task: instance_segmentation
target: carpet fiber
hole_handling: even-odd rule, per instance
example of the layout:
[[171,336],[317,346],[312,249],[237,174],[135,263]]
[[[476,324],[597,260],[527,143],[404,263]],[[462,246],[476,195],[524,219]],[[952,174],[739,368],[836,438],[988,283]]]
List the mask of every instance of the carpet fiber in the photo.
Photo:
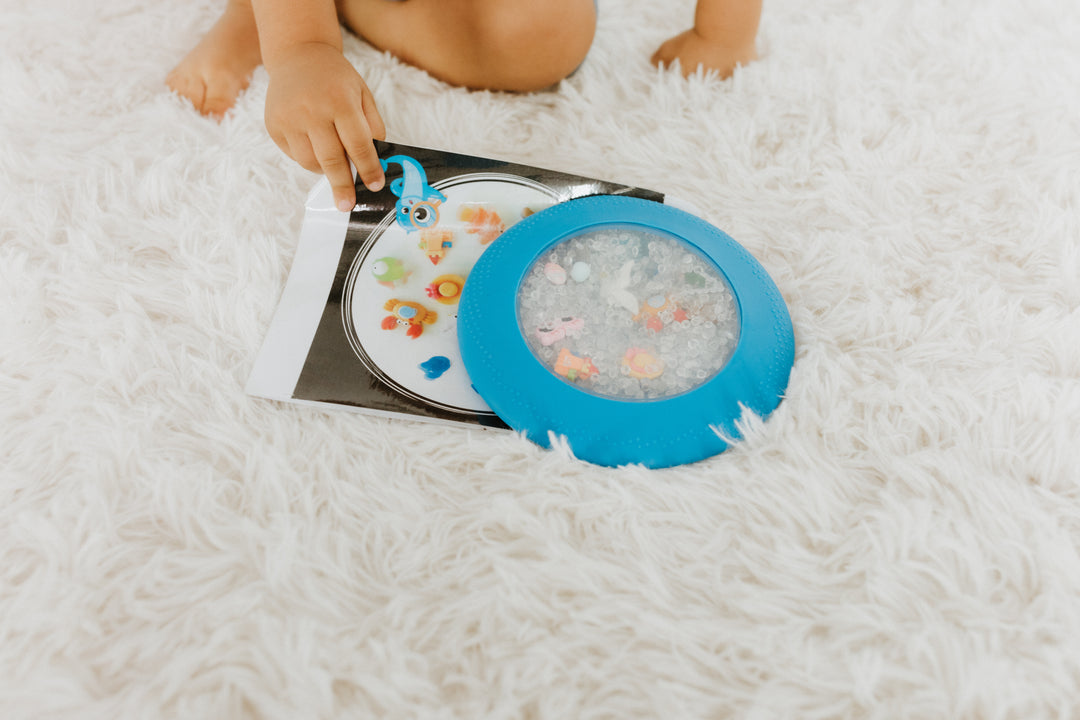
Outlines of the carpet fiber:
[[222,2],[0,0],[0,715],[6,718],[133,718],[1076,717],[1080,706],[1080,260],[1080,5],[1068,0],[767,0],[758,45],[763,58],[726,81],[661,72],[647,65],[652,50],[691,22],[693,1],[601,0],[597,42],[581,71],[552,91],[519,96],[452,89],[349,36],[345,50],[371,86],[394,141],[512,160],[657,189],[689,200],[754,254],[772,275],[791,309],[798,350],[787,399],[768,422],[747,424],[747,441],[708,462],[662,471],[596,468],[514,436],[279,404],[246,396],[243,387],[287,276],[312,176],[280,153],[263,130],[264,70],[222,124],[202,118],[164,87],[164,76],[221,12]]

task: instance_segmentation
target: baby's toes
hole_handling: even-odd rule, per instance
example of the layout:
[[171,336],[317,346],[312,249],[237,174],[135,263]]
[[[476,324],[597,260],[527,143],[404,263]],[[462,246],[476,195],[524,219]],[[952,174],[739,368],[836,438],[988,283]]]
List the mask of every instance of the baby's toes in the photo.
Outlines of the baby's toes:
[[167,85],[175,92],[190,101],[199,112],[204,112],[204,107],[207,94],[207,86],[201,76],[188,73],[178,68],[169,74],[166,79]]
[[233,107],[238,96],[247,85],[246,81],[228,73],[219,73],[210,77],[205,86],[205,98],[201,110],[206,115],[221,118],[227,111]]

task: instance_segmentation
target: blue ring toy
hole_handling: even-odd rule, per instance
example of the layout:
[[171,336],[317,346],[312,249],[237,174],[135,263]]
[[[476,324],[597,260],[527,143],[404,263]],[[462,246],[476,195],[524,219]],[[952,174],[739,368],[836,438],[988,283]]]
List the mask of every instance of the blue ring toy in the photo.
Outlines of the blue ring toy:
[[[790,316],[780,293],[762,266],[730,236],[693,215],[659,203],[629,197],[595,196],[561,203],[526,218],[506,231],[477,261],[462,292],[457,323],[461,356],[475,389],[502,420],[540,446],[549,446],[549,432],[566,437],[577,458],[608,467],[636,463],[655,468],[694,462],[725,451],[729,440],[740,437],[736,424],[744,407],[765,418],[781,401],[794,360],[794,337]],[[612,225],[665,233],[689,244],[713,262],[729,284],[739,313],[739,341],[725,366],[698,387],[680,395],[653,400],[622,400],[594,395],[563,381],[542,364],[529,348],[520,330],[517,315],[517,292],[534,262],[555,245],[580,234]]]

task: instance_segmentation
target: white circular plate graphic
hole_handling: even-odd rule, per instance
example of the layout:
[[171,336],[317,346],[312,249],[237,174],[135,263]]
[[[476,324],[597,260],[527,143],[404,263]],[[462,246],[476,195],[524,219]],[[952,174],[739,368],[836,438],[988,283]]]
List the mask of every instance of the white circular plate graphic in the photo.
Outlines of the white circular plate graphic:
[[[444,275],[467,279],[474,264],[491,243],[499,225],[507,229],[524,217],[555,204],[560,198],[552,188],[519,176],[490,173],[479,173],[459,176],[431,185],[447,197],[438,207],[439,222],[430,228],[407,230],[398,223],[392,209],[354,259],[347,278],[342,306],[343,322],[352,349],[370,372],[395,390],[440,410],[469,414],[492,412],[473,388],[462,362],[457,339],[457,303],[444,304],[429,296],[427,288]],[[434,323],[411,323],[420,328],[409,335],[410,322],[399,317],[425,313],[435,313]],[[397,314],[385,306],[395,300],[400,308]],[[386,329],[389,317],[401,321]]]

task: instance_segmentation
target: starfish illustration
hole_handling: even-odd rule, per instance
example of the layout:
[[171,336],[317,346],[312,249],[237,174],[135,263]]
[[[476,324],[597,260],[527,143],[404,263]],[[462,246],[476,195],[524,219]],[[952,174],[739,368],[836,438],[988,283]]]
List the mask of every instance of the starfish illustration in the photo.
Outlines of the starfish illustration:
[[614,278],[603,284],[602,289],[609,304],[622,307],[636,315],[639,311],[639,305],[634,295],[627,289],[630,283],[630,278],[633,267],[633,261],[626,261],[619,270]]

